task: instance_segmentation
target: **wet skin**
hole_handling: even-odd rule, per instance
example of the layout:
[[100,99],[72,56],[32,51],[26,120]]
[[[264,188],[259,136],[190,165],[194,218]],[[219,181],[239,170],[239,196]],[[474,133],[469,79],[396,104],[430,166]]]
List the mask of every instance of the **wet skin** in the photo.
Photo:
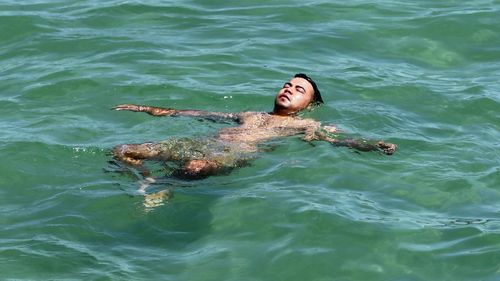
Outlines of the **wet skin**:
[[[258,151],[258,145],[272,139],[297,135],[303,135],[303,141],[326,141],[338,146],[344,146],[363,151],[379,151],[388,155],[395,153],[396,145],[382,142],[368,142],[360,140],[340,140],[331,136],[338,130],[332,126],[322,126],[320,122],[312,119],[298,117],[296,114],[310,106],[314,98],[314,89],[308,81],[302,78],[293,78],[282,87],[276,95],[274,108],[272,113],[254,112],[228,113],[193,110],[181,110],[129,104],[118,105],[112,109],[120,111],[124,110],[138,112],[144,112],[154,116],[187,116],[225,121],[230,120],[235,122],[238,126],[222,128],[213,139],[229,147],[236,148],[239,153],[252,153]],[[147,160],[176,161],[169,158],[170,153],[165,153],[164,146],[157,143],[145,143],[143,144],[126,144],[115,147],[113,151],[114,157],[122,162],[132,165],[141,170],[144,176],[148,176],[148,172],[142,168],[142,161]],[[235,168],[235,162],[228,163],[218,158],[208,156],[206,157],[183,160],[179,168],[173,175],[186,178],[201,178],[216,174],[224,170]]]

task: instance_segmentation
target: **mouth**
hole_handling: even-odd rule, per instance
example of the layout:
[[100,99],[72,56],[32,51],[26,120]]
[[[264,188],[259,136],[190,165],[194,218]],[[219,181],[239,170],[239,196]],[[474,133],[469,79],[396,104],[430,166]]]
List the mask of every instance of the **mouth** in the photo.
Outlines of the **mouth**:
[[286,100],[291,101],[290,97],[286,94],[285,93],[280,95],[279,94],[279,99],[285,98]]

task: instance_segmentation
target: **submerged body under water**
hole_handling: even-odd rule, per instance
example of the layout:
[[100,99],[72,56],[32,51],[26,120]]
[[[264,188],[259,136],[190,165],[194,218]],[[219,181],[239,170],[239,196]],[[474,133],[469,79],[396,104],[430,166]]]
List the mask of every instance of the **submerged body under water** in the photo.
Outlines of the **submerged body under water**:
[[[245,151],[244,147],[237,144],[226,142],[213,138],[196,139],[188,138],[173,138],[167,140],[154,143],[120,145],[114,149],[116,155],[126,154],[128,157],[137,156],[137,159],[141,159],[147,155],[153,155],[146,160],[151,160],[175,164],[174,172],[168,173],[174,176],[191,178],[181,170],[182,166],[189,162],[198,160],[203,161],[215,162],[223,166],[222,173],[227,172],[234,168],[244,166],[258,150]],[[145,170],[141,172],[147,173]],[[140,160],[142,165],[143,160]],[[134,164],[138,162],[131,162]],[[196,175],[191,176],[196,177]]]

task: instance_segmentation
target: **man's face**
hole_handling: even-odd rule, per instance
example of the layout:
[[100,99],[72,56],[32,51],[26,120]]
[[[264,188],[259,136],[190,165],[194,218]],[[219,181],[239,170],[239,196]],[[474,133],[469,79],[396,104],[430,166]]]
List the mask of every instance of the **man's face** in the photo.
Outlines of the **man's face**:
[[277,93],[275,100],[275,108],[273,112],[287,115],[296,113],[306,108],[310,104],[314,97],[314,90],[311,84],[306,80],[302,78],[297,78],[292,79],[288,82],[284,84],[283,88]]

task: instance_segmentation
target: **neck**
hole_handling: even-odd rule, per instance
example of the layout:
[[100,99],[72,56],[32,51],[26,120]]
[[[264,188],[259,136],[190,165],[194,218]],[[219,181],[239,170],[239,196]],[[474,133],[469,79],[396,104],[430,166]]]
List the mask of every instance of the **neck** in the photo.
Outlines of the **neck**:
[[294,111],[287,108],[282,107],[275,105],[273,110],[271,113],[272,115],[285,116],[295,116],[300,112],[298,111]]
[[272,112],[270,112],[271,115],[282,116],[296,116],[297,114],[297,112],[289,112],[285,110],[280,110],[275,108]]

